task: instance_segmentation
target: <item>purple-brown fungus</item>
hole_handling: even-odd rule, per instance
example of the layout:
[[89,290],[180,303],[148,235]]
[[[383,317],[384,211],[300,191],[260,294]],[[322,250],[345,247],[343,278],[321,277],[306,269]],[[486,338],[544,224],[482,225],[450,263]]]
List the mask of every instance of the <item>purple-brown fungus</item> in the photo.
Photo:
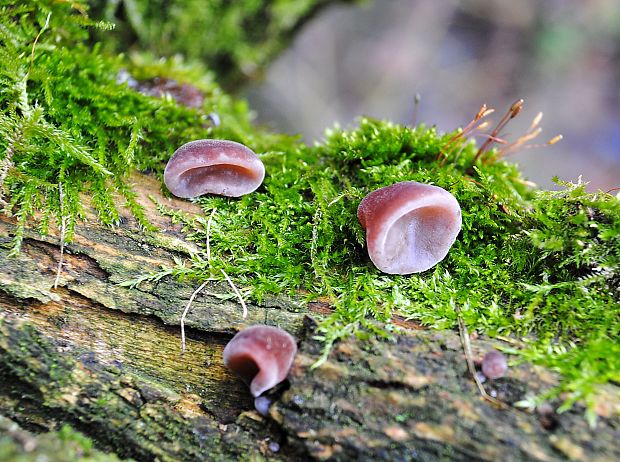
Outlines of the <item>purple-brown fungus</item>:
[[482,372],[487,378],[492,380],[500,378],[504,376],[508,368],[507,360],[504,354],[496,350],[491,350],[485,354],[482,363]]
[[189,142],[178,148],[170,159],[164,171],[164,181],[169,190],[177,197],[188,198],[199,196],[207,193],[233,197],[238,197],[256,190],[261,184],[265,175],[264,165],[252,150],[235,141],[206,139]]
[[279,328],[263,325],[254,325],[243,330],[236,334],[226,346],[223,353],[225,365],[238,375],[250,386],[250,390],[253,396],[257,397],[284,380],[288,374],[297,351],[296,341],[290,334]]
[[411,181],[406,181],[387,186],[373,191],[362,200],[358,208],[357,215],[362,226],[365,230],[369,257],[378,269],[388,274],[408,274],[422,272],[432,267],[444,259],[460,231],[462,222],[460,206],[452,194],[440,187]]
[[266,395],[262,395],[255,398],[254,402],[254,406],[257,412],[263,416],[267,416],[269,412],[269,408],[271,407],[272,403],[272,399]]

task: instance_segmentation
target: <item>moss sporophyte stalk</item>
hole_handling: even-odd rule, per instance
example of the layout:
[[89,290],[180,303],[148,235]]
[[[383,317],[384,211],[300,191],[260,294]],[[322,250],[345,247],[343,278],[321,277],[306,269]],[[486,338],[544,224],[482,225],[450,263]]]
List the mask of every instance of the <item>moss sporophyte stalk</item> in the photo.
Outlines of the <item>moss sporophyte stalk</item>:
[[[560,191],[535,190],[504,156],[530,142],[538,131],[539,116],[526,134],[513,141],[503,140],[504,119],[514,117],[523,103],[518,101],[488,134],[485,130],[490,110],[483,106],[469,125],[451,133],[439,134],[433,126],[410,127],[362,117],[355,128],[327,130],[323,142],[310,147],[289,136],[275,134],[252,125],[248,105],[223,93],[206,69],[175,60],[156,60],[145,54],[117,55],[107,50],[105,33],[99,34],[102,44],[90,45],[86,24],[108,28],[87,18],[85,2],[20,1],[19,5],[2,1],[0,39],[0,166],[3,212],[17,219],[13,248],[18,253],[26,227],[35,224],[43,235],[53,226],[62,227],[64,243],[72,240],[76,224],[86,215],[82,199],[87,194],[102,223],[112,226],[120,222],[116,198],[120,195],[145,230],[153,228],[138,203],[127,176],[136,169],[161,177],[167,160],[179,146],[196,139],[225,139],[240,142],[256,152],[267,172],[263,185],[251,194],[236,199],[206,195],[196,200],[205,213],[194,217],[158,204],[159,211],[185,224],[186,238],[194,242],[200,251],[157,274],[138,275],[125,285],[172,277],[194,280],[197,286],[206,279],[230,277],[245,299],[261,302],[267,294],[288,294],[308,300],[328,299],[333,311],[321,320],[318,334],[328,352],[333,343],[348,334],[389,336],[396,326],[390,321],[395,314],[439,330],[457,327],[456,307],[468,328],[492,336],[513,336],[513,355],[561,372],[564,381],[551,393],[567,392],[567,406],[578,400],[591,404],[599,385],[620,381],[620,300],[618,266],[620,250],[620,205],[617,195],[587,192],[584,183],[560,183]],[[364,232],[355,214],[363,198],[380,187],[411,181],[437,186],[453,194],[462,210],[462,230],[445,258],[429,270],[413,275],[387,275],[376,269],[367,256]],[[170,96],[154,97],[118,80],[123,71],[139,82],[157,77],[194,85],[205,97],[201,108],[185,107]],[[208,122],[210,113],[219,114],[220,126]],[[474,137],[489,140],[477,146]]]

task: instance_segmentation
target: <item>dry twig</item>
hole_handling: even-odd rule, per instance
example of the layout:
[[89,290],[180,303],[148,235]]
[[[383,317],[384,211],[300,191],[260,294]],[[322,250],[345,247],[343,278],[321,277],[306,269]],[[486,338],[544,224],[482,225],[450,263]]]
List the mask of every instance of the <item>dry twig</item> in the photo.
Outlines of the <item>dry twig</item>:
[[223,269],[220,269],[220,270],[237,296],[242,306],[243,310],[243,318],[247,318],[248,311],[245,303],[240,292],[234,284],[233,282],[228,275]]
[[[186,349],[185,322],[186,317],[196,296],[200,293],[211,279],[207,279],[193,292],[183,312],[180,321],[182,349],[182,354],[184,354]],[[221,272],[238,298],[243,308],[243,318],[246,318],[248,313],[247,307],[243,298],[240,292],[226,272],[222,269],[220,269]],[[206,237],[206,246],[207,260],[210,266],[211,260],[210,233],[211,229],[211,225],[217,209],[214,207],[207,222]]]
[[206,247],[207,259],[210,264],[211,259],[210,244],[210,236],[211,224],[216,211],[218,210],[215,207],[212,211],[207,223],[206,235]]
[[184,326],[186,317],[195,298],[201,290],[203,290],[209,281],[207,280],[202,283],[192,294],[184,311],[181,317],[180,323],[181,329],[182,354],[184,354],[186,349],[186,343],[185,330]]
[[476,384],[482,397],[486,400],[498,407],[504,409],[508,409],[507,405],[501,401],[489,395],[484,388],[482,383],[476,374],[476,372],[473,360],[473,355],[471,349],[471,345],[469,341],[469,334],[465,324],[461,316],[459,307],[455,304],[455,310],[457,317],[459,327],[459,331],[463,347],[467,365],[470,373]]
[[[206,280],[193,292],[182,314],[180,321],[182,349],[182,354],[184,354],[186,349],[185,322],[186,317],[196,296],[201,292],[209,281],[210,280]],[[210,234],[211,224],[214,216],[217,209],[214,208],[208,220],[207,225],[206,233],[207,233],[206,239],[206,243],[207,259],[210,265],[211,258],[210,247]]]
[[36,46],[40,38],[44,31],[48,28],[51,16],[51,12],[47,15],[45,23],[36,36],[32,46],[29,67],[28,72],[28,76],[30,74],[34,62]]

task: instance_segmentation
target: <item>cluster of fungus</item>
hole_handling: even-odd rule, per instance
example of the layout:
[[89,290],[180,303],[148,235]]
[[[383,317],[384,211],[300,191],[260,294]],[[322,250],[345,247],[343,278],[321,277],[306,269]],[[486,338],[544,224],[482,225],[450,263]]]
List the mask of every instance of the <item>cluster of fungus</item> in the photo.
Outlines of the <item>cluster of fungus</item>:
[[[366,233],[369,257],[378,269],[389,274],[408,274],[422,272],[434,266],[444,258],[455,241],[461,227],[461,213],[459,204],[452,194],[440,187],[411,181],[405,181],[374,190],[360,202],[357,214],[359,220]],[[207,139],[193,141],[183,145],[173,154],[164,171],[164,181],[169,190],[177,197],[190,198],[205,194],[216,194],[233,197],[238,197],[254,191],[261,185],[265,175],[264,166],[256,154],[244,145],[232,141]]]
[[[365,230],[369,257],[378,269],[388,274],[408,274],[422,272],[434,266],[444,258],[455,241],[461,227],[461,209],[453,195],[437,186],[408,181],[380,188],[372,192],[361,201],[357,213],[358,219]],[[232,141],[206,139],[189,142],[175,151],[164,171],[164,182],[173,195],[184,198],[191,198],[206,194],[214,194],[236,197],[253,192],[261,185],[265,175],[265,168],[257,155],[244,145]],[[295,339],[285,331],[271,326],[255,325],[239,332],[224,349],[224,363],[247,383],[255,399],[255,406],[262,414],[267,412],[269,401],[262,394],[286,378],[297,350]]]
[[[206,194],[215,194],[233,197],[237,197],[253,192],[261,185],[265,175],[264,165],[255,153],[242,144],[226,140],[213,140],[208,139],[189,142],[177,149],[169,161],[164,172],[164,181],[169,190],[177,197],[190,198]],[[264,325],[255,325],[238,332],[223,350],[224,364],[239,376],[249,385],[251,393],[256,399],[256,408],[262,413],[266,413],[270,402],[262,397],[263,393],[283,381],[287,376],[297,350],[296,341],[291,335],[281,329]]]

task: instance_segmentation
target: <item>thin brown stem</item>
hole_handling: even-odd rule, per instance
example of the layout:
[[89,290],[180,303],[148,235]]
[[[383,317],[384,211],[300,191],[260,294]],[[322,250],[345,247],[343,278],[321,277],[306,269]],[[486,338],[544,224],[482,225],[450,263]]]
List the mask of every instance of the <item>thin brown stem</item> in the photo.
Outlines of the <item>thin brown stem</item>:
[[488,109],[486,104],[483,104],[474,117],[462,130],[451,138],[442,148],[438,154],[436,161],[442,158],[441,166],[443,166],[447,160],[448,156],[447,150],[456,142],[475,130],[483,129],[481,128],[489,122],[484,122],[479,125],[476,125],[479,121],[496,111],[493,109]]
[[248,313],[247,307],[240,292],[226,272],[222,269],[220,269],[220,270],[233,290],[237,296],[243,309],[243,316],[244,320],[247,317]]
[[540,148],[542,148],[553,145],[562,139],[562,135],[558,135],[547,142],[543,144],[524,144],[519,140],[503,148],[499,153],[498,158],[503,158],[517,149],[522,150]]
[[47,28],[49,25],[50,18],[52,13],[50,12],[47,16],[46,21],[44,25],[38,33],[33,43],[31,51],[30,61],[29,65],[28,74],[29,75],[32,69],[33,64],[35,55],[35,52],[36,46],[40,37]]
[[210,233],[212,221],[217,210],[215,207],[212,211],[210,216],[207,222],[206,237],[206,249],[207,259],[210,264],[211,259],[210,242]]
[[[499,144],[508,144],[508,141],[500,138],[494,138],[490,135],[485,133],[481,133],[479,134],[473,134],[469,136],[474,137],[480,137],[488,139],[492,139],[495,142]],[[466,143],[463,143],[459,150],[452,160],[455,164],[466,147]],[[448,157],[447,156],[440,162],[440,166],[443,167],[447,161]]]
[[417,124],[418,112],[421,99],[421,95],[417,92],[414,97],[414,108],[412,120],[413,124],[411,125],[415,128]]
[[498,407],[504,409],[508,409],[508,406],[504,403],[489,395],[484,388],[483,384],[477,376],[474,364],[470,341],[469,340],[469,334],[466,326],[461,316],[459,307],[455,304],[455,310],[457,317],[459,327],[459,331],[468,369],[479,390],[480,394],[484,399]]
[[479,159],[487,150],[492,144],[494,138],[498,138],[500,133],[509,121],[518,115],[521,110],[523,106],[524,100],[522,99],[517,99],[511,106],[508,110],[500,120],[492,132],[489,139],[486,140],[479,149],[476,154],[474,158],[474,165]]
[[[180,321],[181,332],[182,354],[184,354],[186,349],[185,322],[186,317],[196,296],[201,292],[209,281],[210,280],[206,280],[193,292],[182,314]],[[207,222],[206,237],[206,246],[207,260],[210,264],[211,260],[210,243],[210,237],[211,225],[215,214],[218,209],[214,208],[211,213]]]

